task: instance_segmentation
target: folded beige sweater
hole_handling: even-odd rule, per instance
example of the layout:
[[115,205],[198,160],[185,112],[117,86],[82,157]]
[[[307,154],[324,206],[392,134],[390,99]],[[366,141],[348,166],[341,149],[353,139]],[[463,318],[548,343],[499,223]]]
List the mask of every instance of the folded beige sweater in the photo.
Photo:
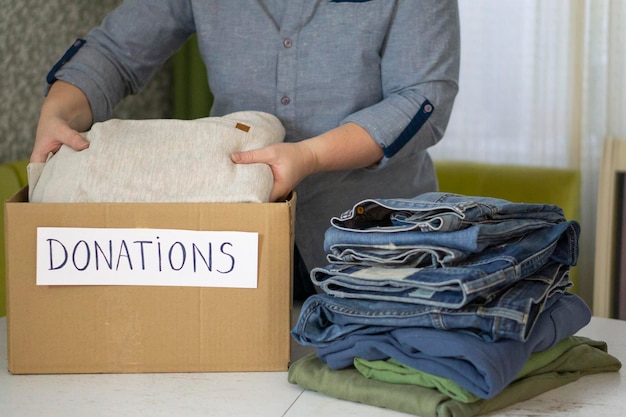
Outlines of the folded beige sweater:
[[285,130],[277,117],[266,113],[249,111],[233,113],[222,117],[211,117],[193,120],[121,120],[115,119],[95,124],[84,136],[91,143],[88,149],[78,152],[65,145],[45,163],[32,163],[28,166],[30,202],[267,202],[273,185],[273,175],[267,164],[234,164],[229,157],[233,152],[261,148],[284,140]]

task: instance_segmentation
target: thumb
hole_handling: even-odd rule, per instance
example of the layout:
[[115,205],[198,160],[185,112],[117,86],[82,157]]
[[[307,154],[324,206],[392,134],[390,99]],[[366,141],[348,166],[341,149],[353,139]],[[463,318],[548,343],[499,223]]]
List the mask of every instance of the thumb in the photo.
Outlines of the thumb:
[[56,153],[64,143],[65,144],[78,152],[88,148],[90,144],[85,138],[76,131],[70,130],[69,132],[62,136],[62,139],[55,139],[49,138],[45,140],[36,139],[30,158],[30,162],[46,162],[51,153]]
[[89,147],[89,143],[82,135],[75,131],[73,131],[68,134],[65,143],[73,149],[77,151],[83,150]]
[[240,164],[251,164],[260,162],[258,159],[258,152],[255,150],[250,150],[244,151],[235,152],[231,155],[231,159],[233,163]]

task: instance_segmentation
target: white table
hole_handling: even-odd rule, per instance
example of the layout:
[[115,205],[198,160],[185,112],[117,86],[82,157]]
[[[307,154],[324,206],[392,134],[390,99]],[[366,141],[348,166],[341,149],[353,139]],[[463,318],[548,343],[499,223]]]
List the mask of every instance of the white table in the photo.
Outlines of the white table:
[[[269,417],[308,417],[317,416],[400,417],[406,414],[371,406],[334,399],[318,393],[307,391],[288,383],[286,373],[135,374],[72,375],[11,375],[7,370],[6,339],[6,318],[0,318],[0,417],[49,417],[148,416],[152,417],[169,416],[236,417],[240,416]],[[587,376],[575,382],[543,394],[528,401],[516,404],[490,416],[610,416],[621,417],[626,416],[626,368],[617,373],[607,373]],[[578,334],[608,342],[609,352],[626,364],[626,321],[595,318]],[[304,354],[300,350],[293,355]]]

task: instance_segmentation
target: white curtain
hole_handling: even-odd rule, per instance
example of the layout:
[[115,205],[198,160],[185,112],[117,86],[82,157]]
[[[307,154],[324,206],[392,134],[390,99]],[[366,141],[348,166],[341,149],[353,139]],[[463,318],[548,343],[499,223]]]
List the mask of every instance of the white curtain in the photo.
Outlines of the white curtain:
[[592,304],[597,179],[604,138],[611,136],[626,137],[626,0],[460,0],[462,46],[460,90],[445,138],[431,152],[435,159],[450,159],[570,168],[579,169],[582,176],[581,227],[578,292],[588,303]]

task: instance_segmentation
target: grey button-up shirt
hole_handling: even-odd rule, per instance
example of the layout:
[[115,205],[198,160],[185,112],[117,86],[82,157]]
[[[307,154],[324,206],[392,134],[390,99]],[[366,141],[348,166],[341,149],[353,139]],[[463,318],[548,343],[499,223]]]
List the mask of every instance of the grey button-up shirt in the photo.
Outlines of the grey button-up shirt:
[[297,141],[311,137],[350,121],[364,127],[384,151],[385,157],[377,166],[359,170],[316,174],[304,180],[298,187],[296,241],[308,268],[326,265],[322,242],[330,218],[348,209],[360,199],[409,197],[436,189],[435,171],[425,150],[443,137],[457,90],[460,50],[457,0],[396,0],[346,1],[312,0],[128,0],[107,16],[100,27],[91,31],[84,46],[56,72],[56,77],[76,85],[86,93],[96,122],[109,118],[115,105],[126,95],[138,92],[160,65],[178,49],[193,33],[197,33],[201,55],[206,65],[214,102],[211,114],[217,116],[240,110],[257,110],[272,113],[281,120],[287,131],[286,141]]

